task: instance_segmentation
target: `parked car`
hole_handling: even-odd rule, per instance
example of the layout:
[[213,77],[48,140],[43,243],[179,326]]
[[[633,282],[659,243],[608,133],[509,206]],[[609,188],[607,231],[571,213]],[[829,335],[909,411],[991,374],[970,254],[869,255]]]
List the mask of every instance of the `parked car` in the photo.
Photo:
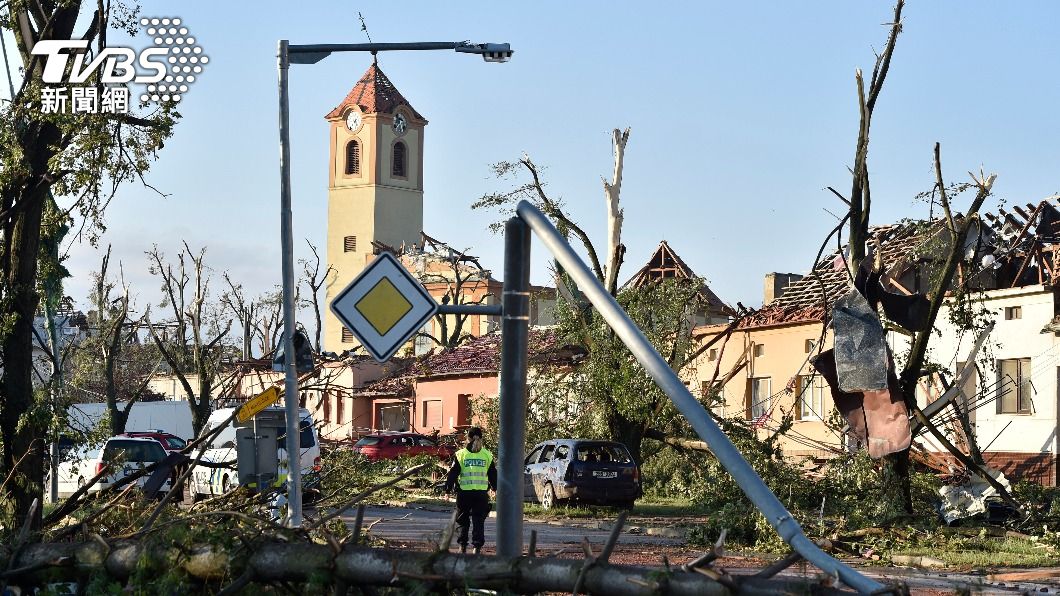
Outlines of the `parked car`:
[[[212,441],[203,455],[202,461],[210,463],[230,463],[229,467],[219,467],[195,466],[191,474],[188,489],[194,501],[206,496],[222,494],[238,486],[236,443],[236,429],[230,422]],[[304,483],[308,483],[308,475],[320,472],[321,459],[319,441],[312,416],[308,410],[301,408],[299,429],[300,465]],[[287,457],[285,433],[281,433],[278,439],[277,455],[279,463],[277,487],[287,480]],[[233,408],[220,408],[212,412],[203,431],[206,434],[231,418]],[[267,409],[283,410],[283,406],[271,406]]]
[[456,450],[452,446],[441,444],[426,436],[417,433],[405,432],[381,432],[363,436],[355,444],[352,450],[363,455],[371,461],[394,459],[405,456],[414,456],[426,454],[435,456],[444,461],[451,459]]
[[[93,474],[97,474],[102,471],[105,465],[110,464],[115,468],[112,473],[104,477],[98,484],[100,490],[152,464],[160,461],[166,457],[166,451],[156,439],[132,437],[118,435],[107,440],[102,450],[102,455],[97,459]],[[170,489],[172,480],[167,478],[159,491],[160,495],[166,493]],[[136,479],[136,484],[142,487],[147,483],[150,473]]]
[[163,447],[167,453],[179,451],[187,446],[187,442],[183,439],[175,435],[162,430],[153,429],[146,431],[135,431],[127,432],[120,436],[139,438],[149,438],[158,441]]
[[[57,467],[57,495],[61,498],[69,497],[97,473],[102,467],[101,453],[106,452],[99,445],[74,447],[68,442],[65,446],[60,444],[60,461]],[[114,439],[128,438],[154,440],[163,448],[164,454],[177,451],[186,447],[186,442],[179,437],[161,430],[150,430],[148,431],[134,431],[117,435]],[[106,479],[88,488],[88,493],[96,492],[114,480]]]
[[[69,497],[95,475],[101,450],[99,445],[83,445],[79,447],[69,447],[60,450],[60,461],[57,467],[57,495],[61,498]],[[100,489],[98,483],[87,490],[94,493]],[[49,482],[46,477],[45,487],[49,486]]]
[[632,508],[636,499],[642,495],[639,468],[623,444],[615,442],[568,438],[545,441],[535,446],[524,459],[524,500],[540,502],[543,508],[549,509],[563,501],[575,501],[619,506],[625,508]]

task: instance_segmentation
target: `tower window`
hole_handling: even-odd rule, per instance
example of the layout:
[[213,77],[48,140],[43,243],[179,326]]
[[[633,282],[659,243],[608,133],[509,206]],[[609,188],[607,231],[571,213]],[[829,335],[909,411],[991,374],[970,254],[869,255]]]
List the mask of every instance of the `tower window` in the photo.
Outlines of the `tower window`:
[[357,248],[357,240],[356,236],[344,236],[344,244],[343,248],[344,252],[356,252]]
[[396,177],[407,177],[407,166],[406,162],[407,150],[405,144],[402,142],[397,142],[393,148],[392,175]]
[[359,143],[355,140],[351,140],[346,147],[346,159],[345,174],[350,175],[359,174],[359,163],[360,159],[359,150]]
[[348,328],[343,327],[341,331],[341,339],[342,343],[353,343],[354,340],[352,332]]

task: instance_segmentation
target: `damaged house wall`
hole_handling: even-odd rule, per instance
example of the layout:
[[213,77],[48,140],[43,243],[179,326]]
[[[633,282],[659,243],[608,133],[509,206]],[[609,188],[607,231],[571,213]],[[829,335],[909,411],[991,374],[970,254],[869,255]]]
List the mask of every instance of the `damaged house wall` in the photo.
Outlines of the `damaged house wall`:
[[[1034,205],[999,210],[1000,216],[984,213],[985,229],[969,236],[964,263],[954,278],[954,287],[969,290],[978,310],[986,307],[991,316],[977,322],[981,326],[991,317],[997,324],[980,359],[982,373],[975,383],[980,407],[973,412],[974,435],[988,465],[1002,469],[1007,477],[1056,485],[1058,443],[1057,378],[1060,374],[1056,331],[1060,331],[1060,309],[1050,285],[1055,270],[1060,269],[1054,249],[1060,236],[1060,214],[1055,197]],[[840,252],[824,256],[805,278],[791,282],[782,295],[741,320],[723,350],[721,341],[701,355],[689,371],[690,381],[705,395],[712,379],[724,377],[747,360],[724,387],[725,406],[714,411],[754,421],[761,433],[775,427],[784,413],[792,413],[797,422],[779,441],[786,454],[821,456],[842,452],[844,439],[817,421],[800,416],[818,402],[830,414],[834,406],[828,389],[818,398],[816,383],[805,377],[815,370],[802,364],[808,355],[806,340],[818,338],[834,301],[847,292],[851,280]],[[931,222],[908,222],[871,228],[867,244],[885,269],[881,286],[899,301],[928,287],[948,249],[942,219]],[[945,304],[936,322],[938,334],[933,338],[929,360],[947,370],[947,382],[953,382],[959,361],[963,362],[976,337],[974,333],[959,334],[949,319],[949,307]],[[891,331],[887,340],[899,362],[908,350],[908,336]],[[724,325],[698,327],[697,334],[704,344],[724,331]],[[772,395],[769,407],[747,412],[752,395]],[[920,441],[938,462],[950,459],[940,446],[924,441],[921,433]],[[943,388],[926,389],[923,383],[919,400],[922,407]],[[1016,376],[1000,388],[1012,390],[1001,400],[996,399],[999,377]],[[935,420],[953,419],[952,409],[946,408]],[[831,338],[826,336],[821,349],[831,349]]]
[[[795,419],[791,431],[780,438],[779,444],[788,456],[828,457],[842,449],[840,437],[824,424],[835,405],[821,377],[810,378],[814,370],[805,361],[817,351],[816,344],[820,341],[822,326],[819,320],[805,320],[773,325],[741,328],[733,332],[727,342],[720,341],[700,355],[688,369],[692,386],[705,396],[712,387],[737,367],[739,371],[721,388],[724,406],[714,406],[714,412],[724,417],[753,420],[760,434],[764,435],[774,429],[785,414],[791,413]],[[704,344],[726,328],[722,325],[697,328],[697,335]],[[831,332],[825,336],[825,348],[831,347]],[[793,376],[796,381],[786,391]]]
[[[1060,373],[1060,338],[1052,331],[1042,331],[1054,318],[1058,306],[1055,291],[1045,284],[988,290],[981,293],[982,303],[974,306],[986,309],[995,326],[977,362],[979,366],[971,382],[973,395],[967,398],[973,409],[970,415],[974,434],[986,464],[1002,471],[1008,478],[1029,480],[1051,486],[1057,484],[1057,399],[1057,378]],[[930,359],[948,371],[951,382],[966,358],[974,338],[972,334],[961,335],[950,321],[948,304],[944,306],[936,325],[940,333],[934,340]],[[918,439],[925,447],[943,459],[950,459],[944,449],[925,434]],[[922,407],[939,393],[921,382],[918,401]],[[895,348],[899,353],[907,348],[904,336],[892,334]],[[959,433],[958,424],[952,424],[952,432]]]

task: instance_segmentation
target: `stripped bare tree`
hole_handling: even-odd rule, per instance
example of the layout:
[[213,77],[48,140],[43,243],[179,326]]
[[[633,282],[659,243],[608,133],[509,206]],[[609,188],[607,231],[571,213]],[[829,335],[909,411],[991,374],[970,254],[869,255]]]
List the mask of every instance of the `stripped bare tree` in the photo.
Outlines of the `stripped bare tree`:
[[307,239],[305,239],[313,255],[313,259],[300,259],[299,262],[303,268],[302,281],[309,289],[309,297],[307,301],[313,312],[315,325],[314,338],[314,348],[316,352],[320,352],[322,348],[321,340],[322,324],[320,306],[320,290],[330,285],[334,279],[334,274],[338,272],[335,267],[328,264],[322,273],[321,271],[322,262],[317,248]]
[[211,330],[208,321],[209,313],[207,309],[210,277],[204,265],[205,248],[194,253],[185,241],[182,252],[178,253],[176,268],[155,245],[147,254],[151,262],[150,273],[161,278],[163,295],[162,308],[168,308],[171,317],[166,323],[174,329],[164,337],[158,332],[163,326],[156,323],[148,323],[150,335],[187,395],[195,434],[200,434],[210,414],[224,347],[222,341],[231,329],[232,321],[228,320],[224,327]]

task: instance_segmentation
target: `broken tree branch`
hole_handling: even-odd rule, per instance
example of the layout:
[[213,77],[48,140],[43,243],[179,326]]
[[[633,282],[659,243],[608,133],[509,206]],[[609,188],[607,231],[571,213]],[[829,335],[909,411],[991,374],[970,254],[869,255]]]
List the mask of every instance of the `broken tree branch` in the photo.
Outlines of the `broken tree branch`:
[[605,278],[605,286],[608,292],[613,296],[617,294],[617,279],[624,251],[621,241],[621,235],[623,219],[623,211],[619,206],[623,167],[624,151],[629,138],[630,128],[627,127],[624,132],[620,132],[617,128],[613,130],[614,166],[612,181],[603,180],[605,199],[608,208],[607,227],[608,234],[607,255]]

